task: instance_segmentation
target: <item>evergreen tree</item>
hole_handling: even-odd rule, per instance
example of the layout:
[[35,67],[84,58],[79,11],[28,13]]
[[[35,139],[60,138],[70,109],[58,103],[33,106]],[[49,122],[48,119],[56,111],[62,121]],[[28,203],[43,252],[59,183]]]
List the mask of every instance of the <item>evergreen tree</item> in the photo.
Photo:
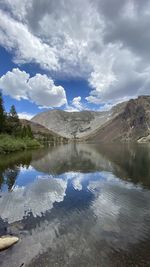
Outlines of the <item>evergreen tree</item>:
[[27,138],[33,139],[34,138],[33,135],[30,125],[25,126],[25,124],[22,128],[21,135],[22,138],[29,137]]
[[30,125],[27,125],[27,137],[31,138],[32,139],[33,139],[33,135]]
[[15,135],[16,136],[21,136],[21,124],[17,113],[14,105],[12,105],[10,109],[10,110],[8,118],[8,123],[10,127],[11,125],[11,134]]
[[21,136],[23,138],[25,138],[27,134],[26,131],[26,127],[24,126],[22,127]]
[[12,134],[12,120],[9,113],[6,114],[5,127],[5,132],[10,135]]
[[3,100],[1,92],[0,93],[0,133],[3,133],[5,129],[4,130],[5,120],[5,113],[3,104]]
[[15,120],[19,120],[18,115],[17,113],[14,105],[12,105],[10,109],[10,115],[11,117],[17,119]]
[[6,133],[10,135],[12,135],[24,138],[27,137],[31,139],[33,139],[34,138],[30,125],[25,126],[25,125],[22,127],[21,123],[18,116],[16,109],[14,105],[11,106],[10,111],[9,113],[5,113],[4,107],[3,104],[3,100],[1,92],[0,93],[0,134],[5,132]]

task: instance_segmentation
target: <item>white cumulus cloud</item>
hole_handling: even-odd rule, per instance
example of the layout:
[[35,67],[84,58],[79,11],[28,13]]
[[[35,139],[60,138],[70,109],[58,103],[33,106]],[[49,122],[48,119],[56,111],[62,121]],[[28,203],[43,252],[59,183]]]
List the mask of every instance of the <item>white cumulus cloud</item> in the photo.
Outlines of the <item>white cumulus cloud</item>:
[[18,114],[19,118],[22,119],[31,120],[34,116],[36,114],[32,114],[25,112],[21,112],[19,113]]
[[77,96],[79,97],[75,97],[72,101],[72,105],[79,110],[82,110],[83,108],[83,106],[81,102],[81,96]]
[[19,63],[31,63],[31,62],[40,64],[40,66],[44,69],[54,70],[59,69],[57,56],[55,52],[55,47],[51,47],[45,43],[39,38],[32,34],[28,29],[26,25],[21,23],[21,22],[15,20],[0,10],[0,44],[10,51],[16,52],[15,53],[14,58],[14,62]]
[[33,77],[30,77],[30,75],[24,71],[19,70],[18,68],[15,68],[11,71],[9,71],[4,75],[0,78],[0,87],[5,95],[9,95],[13,98],[18,100],[23,99],[27,99],[32,102],[36,103],[36,104],[46,108],[53,107],[59,107],[67,103],[66,94],[64,88],[61,86],[57,86],[55,85],[53,80],[46,75],[37,74]]
[[[86,100],[95,104],[103,104],[108,103],[113,104],[129,98],[142,94],[149,94],[150,80],[150,69],[149,65],[150,49],[150,35],[149,31],[150,19],[150,1],[128,0],[124,1],[116,0],[97,0],[93,1],[89,0],[70,0],[66,1],[60,0],[43,0],[20,1],[18,0],[0,0],[0,44],[13,54],[13,61],[18,64],[31,63],[35,63],[39,65],[41,69],[48,71],[51,77],[55,77],[55,79],[66,78],[81,78],[87,81],[91,89],[91,91]],[[87,16],[83,16],[83,10],[86,15]],[[39,98],[35,100],[39,103]]]
[[81,96],[77,96],[79,97],[72,98],[74,99],[72,100],[70,105],[67,104],[66,107],[66,111],[71,112],[78,112],[84,110],[88,109],[87,108],[86,105],[82,103],[82,101]]

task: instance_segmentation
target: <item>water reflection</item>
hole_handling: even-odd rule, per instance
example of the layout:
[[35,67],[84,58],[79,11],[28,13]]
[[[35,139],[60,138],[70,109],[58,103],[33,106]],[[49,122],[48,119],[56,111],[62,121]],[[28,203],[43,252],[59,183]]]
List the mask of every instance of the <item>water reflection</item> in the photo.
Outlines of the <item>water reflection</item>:
[[[72,144],[64,145],[40,150],[36,151],[28,151],[4,156],[0,156],[0,189],[5,183],[7,186],[7,179],[4,173],[8,173],[9,179],[13,178],[10,182],[13,186],[16,179],[13,176],[15,170],[18,172],[21,168],[21,172],[27,171],[30,166],[38,173],[43,174],[59,175],[68,172],[75,172],[86,173],[90,172],[103,171],[103,170],[113,172],[117,176],[123,179],[131,179],[135,183],[141,183],[141,184],[150,187],[150,169],[149,165],[150,161],[150,145],[120,145],[106,145],[82,144],[78,144],[74,143]],[[19,176],[17,172],[16,174],[16,178]]]
[[0,191],[2,191],[4,186],[7,186],[7,189],[10,190],[12,189],[19,174],[21,168],[23,168],[28,169],[30,165],[32,158],[32,153],[28,151],[27,152],[15,153],[13,153],[9,155],[0,155]]
[[146,186],[150,186],[150,145],[125,144],[115,145],[75,144],[68,144],[70,145],[61,146],[45,151],[45,155],[38,159],[32,161],[32,166],[37,170],[44,173],[56,174],[60,174],[71,171],[85,173],[90,172],[101,171],[103,170],[113,172],[117,176],[123,179],[131,179],[135,183],[141,183]]
[[[13,190],[12,194],[6,193],[5,193],[1,195],[0,204],[0,210],[1,218],[8,221],[10,223],[21,220],[23,219],[26,214],[27,216],[30,212],[32,213],[34,217],[39,216],[41,216],[45,211],[49,210],[53,207],[53,203],[63,201],[64,196],[65,194],[66,186],[66,182],[62,180],[58,179],[43,179],[39,178],[33,183],[26,187],[17,187]],[[14,210],[14,206],[15,208],[15,213]]]
[[[5,165],[1,171],[8,190],[2,190],[0,200],[0,231],[7,229],[8,233],[18,234],[21,238],[21,242],[11,249],[0,254],[0,266],[10,266],[14,267],[19,266],[23,263],[28,267],[41,266],[85,266],[120,267],[150,266],[149,246],[150,244],[150,194],[149,190],[150,182],[150,150],[148,146],[125,145],[115,146],[101,146],[81,144],[71,144],[67,145],[55,147],[38,151],[28,152],[31,157],[23,156],[23,161],[16,160],[10,167],[10,163]],[[28,165],[25,164],[28,157]],[[4,184],[1,188],[5,188]]]
[[48,149],[47,154],[46,154],[41,158],[38,160],[33,160],[31,164],[38,170],[43,172],[56,174],[60,174],[62,173],[71,171],[87,173],[85,172],[93,172],[98,170],[109,169],[111,168],[111,162],[100,153],[91,145],[83,144],[78,144],[74,143],[72,144],[71,144],[54,148],[50,151]]

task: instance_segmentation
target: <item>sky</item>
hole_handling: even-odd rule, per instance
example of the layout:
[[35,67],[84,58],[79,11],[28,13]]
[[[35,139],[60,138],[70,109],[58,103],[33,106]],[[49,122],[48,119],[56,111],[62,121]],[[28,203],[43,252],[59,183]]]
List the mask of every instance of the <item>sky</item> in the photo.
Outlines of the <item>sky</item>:
[[0,0],[0,89],[3,93],[6,111],[14,104],[20,117],[25,118],[30,118],[40,112],[50,109],[60,109],[68,111],[95,110],[105,110],[110,108],[116,104],[141,95],[150,95],[150,33],[149,29],[150,25],[150,0],[103,0],[35,0]]

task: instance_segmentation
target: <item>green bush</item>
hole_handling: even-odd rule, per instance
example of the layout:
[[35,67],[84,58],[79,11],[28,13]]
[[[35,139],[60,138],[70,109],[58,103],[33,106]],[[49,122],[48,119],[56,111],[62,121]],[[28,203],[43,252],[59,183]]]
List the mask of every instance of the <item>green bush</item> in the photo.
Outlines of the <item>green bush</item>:
[[9,153],[11,152],[25,150],[25,149],[39,147],[40,145],[40,144],[37,140],[28,138],[23,138],[23,139],[3,134],[1,134],[0,137],[0,153]]

